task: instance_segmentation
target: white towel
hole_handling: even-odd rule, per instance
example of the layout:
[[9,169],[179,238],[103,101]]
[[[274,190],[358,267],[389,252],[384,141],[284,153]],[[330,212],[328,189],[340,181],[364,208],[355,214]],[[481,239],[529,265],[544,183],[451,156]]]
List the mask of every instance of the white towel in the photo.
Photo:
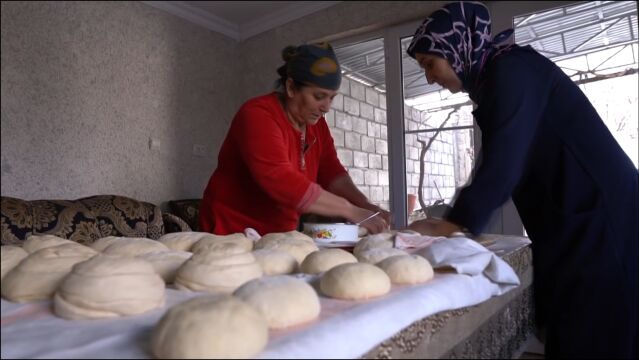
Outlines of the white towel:
[[416,251],[416,253],[426,258],[434,268],[452,267],[458,274],[465,274],[473,276],[482,274],[490,280],[498,285],[506,291],[520,284],[520,280],[510,265],[501,259],[494,253],[475,241],[464,237],[457,237],[447,239],[443,241],[435,241],[430,245]]

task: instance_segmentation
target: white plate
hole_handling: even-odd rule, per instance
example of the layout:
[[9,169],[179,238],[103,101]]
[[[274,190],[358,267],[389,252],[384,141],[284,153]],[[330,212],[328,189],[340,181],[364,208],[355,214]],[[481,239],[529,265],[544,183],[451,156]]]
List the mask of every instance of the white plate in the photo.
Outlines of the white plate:
[[315,240],[315,243],[319,246],[328,248],[341,247],[354,247],[357,243],[359,241],[321,241]]

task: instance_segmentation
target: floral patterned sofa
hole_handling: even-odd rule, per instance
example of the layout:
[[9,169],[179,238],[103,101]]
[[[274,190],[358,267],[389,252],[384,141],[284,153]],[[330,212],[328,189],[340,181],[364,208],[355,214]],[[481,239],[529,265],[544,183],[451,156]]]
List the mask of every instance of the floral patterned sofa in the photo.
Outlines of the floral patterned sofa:
[[202,199],[182,199],[178,200],[174,200],[168,201],[168,207],[170,213],[176,216],[188,224],[190,229],[186,231],[199,231],[199,206]]
[[90,244],[100,238],[108,236],[141,237],[156,239],[169,232],[190,231],[189,225],[174,215],[162,212],[159,206],[149,203],[118,195],[98,195],[74,200],[35,200],[29,201],[11,197],[2,196],[0,220],[1,228],[1,245],[20,244],[31,234],[49,234],[72,240],[84,244]]

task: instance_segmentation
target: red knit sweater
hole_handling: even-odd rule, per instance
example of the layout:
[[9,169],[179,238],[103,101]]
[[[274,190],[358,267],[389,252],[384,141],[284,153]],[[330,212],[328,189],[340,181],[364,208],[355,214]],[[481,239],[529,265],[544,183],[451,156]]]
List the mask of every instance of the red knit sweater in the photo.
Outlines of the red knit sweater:
[[307,150],[304,155],[304,168],[302,169],[301,151],[302,147],[301,133],[289,123],[275,92],[248,100],[243,104],[233,120],[218,157],[218,165],[206,187],[200,207],[200,230],[222,235],[239,232],[248,227],[254,228],[262,235],[273,232],[282,232],[296,229],[300,215],[320,196],[320,186],[326,189],[332,181],[346,173],[337,156],[331,134],[324,118],[314,125],[307,126],[306,135]]

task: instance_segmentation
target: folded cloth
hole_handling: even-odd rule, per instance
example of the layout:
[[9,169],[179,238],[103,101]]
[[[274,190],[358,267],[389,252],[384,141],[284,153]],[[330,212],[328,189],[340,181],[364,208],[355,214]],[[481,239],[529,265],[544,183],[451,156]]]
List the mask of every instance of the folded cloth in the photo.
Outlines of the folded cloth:
[[440,241],[447,239],[446,237],[440,236],[437,237],[417,234],[407,233],[398,232],[395,237],[394,242],[395,240],[394,247],[405,250],[416,249],[420,249],[428,246],[435,242]]
[[498,285],[502,285],[504,292],[515,286],[520,285],[520,280],[510,265],[503,260],[494,253],[475,241],[464,237],[457,237],[439,241],[435,241],[431,244],[416,251],[415,253],[422,256],[427,259],[434,268],[452,267],[458,274],[465,274],[473,276],[482,274],[490,280]]

